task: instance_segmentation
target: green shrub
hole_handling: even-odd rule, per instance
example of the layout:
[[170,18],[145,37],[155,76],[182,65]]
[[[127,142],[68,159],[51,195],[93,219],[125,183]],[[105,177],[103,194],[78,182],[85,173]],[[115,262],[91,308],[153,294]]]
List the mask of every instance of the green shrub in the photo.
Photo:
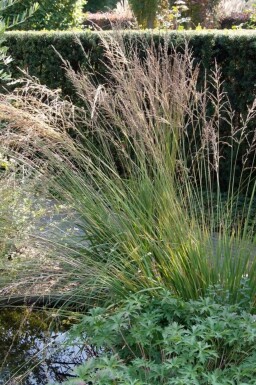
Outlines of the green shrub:
[[191,17],[192,25],[193,23],[193,28],[200,24],[203,26],[208,27],[208,28],[213,26],[214,22],[213,18],[214,16],[214,9],[218,4],[221,0],[187,0],[186,3],[189,9],[189,16]]
[[163,12],[165,12],[173,7],[174,7],[174,12],[177,13],[177,7],[186,5],[188,8],[188,12],[186,16],[189,16],[190,20],[190,27],[194,28],[200,24],[201,25],[208,28],[214,26],[214,9],[218,4],[220,0],[186,0],[181,2],[173,0],[129,0],[132,9],[139,24],[143,28],[152,28],[157,25],[156,20],[157,13],[160,17]]
[[36,10],[38,5],[39,4],[35,3],[28,8],[24,8],[23,12],[20,14],[14,13],[11,18],[4,19],[3,13],[13,6],[15,2],[12,0],[0,0],[0,81],[3,82],[10,80],[10,74],[7,68],[11,61],[11,58],[7,56],[7,47],[3,45],[5,41],[4,33],[6,29],[16,26],[24,22],[27,18],[31,17]]
[[155,24],[156,20],[157,10],[158,10],[159,2],[158,0],[129,0],[129,2],[139,25],[145,28],[153,28]]
[[[38,0],[39,7],[36,13],[30,18],[20,25],[16,25],[11,29],[22,30],[64,30],[76,27],[79,27],[82,20],[82,8],[86,1],[87,0],[64,0],[60,1],[44,0]],[[31,5],[31,0],[22,0],[24,1],[19,1],[12,6],[3,11],[0,15],[5,19],[13,19],[14,15],[21,14]]]
[[256,323],[254,317],[238,306],[231,306],[227,303],[219,302],[216,296],[216,292],[212,291],[206,298],[186,302],[174,297],[168,292],[159,292],[159,298],[153,298],[145,293],[139,293],[129,297],[120,305],[116,309],[113,305],[108,307],[91,309],[88,315],[83,316],[79,324],[73,328],[72,338],[79,336],[85,344],[98,348],[98,357],[89,358],[86,363],[75,369],[74,373],[77,377],[67,384],[91,383],[95,385],[164,385],[181,385],[185,384],[194,385],[254,385],[256,373],[255,363],[256,355]]

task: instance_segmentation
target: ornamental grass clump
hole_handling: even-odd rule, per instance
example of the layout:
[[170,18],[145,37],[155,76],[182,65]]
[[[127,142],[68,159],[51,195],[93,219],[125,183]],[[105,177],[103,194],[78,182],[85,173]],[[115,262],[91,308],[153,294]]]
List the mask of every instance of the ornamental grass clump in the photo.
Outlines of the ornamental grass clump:
[[[186,300],[204,296],[208,287],[218,285],[231,292],[230,301],[237,302],[244,278],[248,280],[248,301],[255,301],[256,280],[255,241],[255,217],[251,215],[255,204],[255,137],[249,127],[255,116],[255,104],[249,109],[247,117],[241,118],[239,127],[235,126],[234,117],[227,95],[222,91],[221,74],[218,68],[206,77],[203,84],[198,81],[199,67],[194,65],[192,54],[184,43],[183,53],[169,49],[167,38],[158,44],[144,41],[128,42],[117,36],[102,34],[102,43],[105,53],[106,76],[101,83],[95,80],[94,74],[86,71],[76,72],[66,63],[68,76],[80,99],[80,106],[75,106],[69,101],[61,99],[60,95],[30,80],[25,87],[18,89],[12,94],[1,96],[0,116],[7,126],[0,138],[8,143],[35,175],[40,173],[54,199],[67,203],[76,214],[79,237],[73,242],[54,246],[55,258],[61,259],[67,279],[74,284],[73,302],[79,299],[89,300],[91,294],[104,301],[125,296],[129,293],[144,290],[156,295],[160,288],[166,288]],[[229,171],[223,179],[223,169]]]

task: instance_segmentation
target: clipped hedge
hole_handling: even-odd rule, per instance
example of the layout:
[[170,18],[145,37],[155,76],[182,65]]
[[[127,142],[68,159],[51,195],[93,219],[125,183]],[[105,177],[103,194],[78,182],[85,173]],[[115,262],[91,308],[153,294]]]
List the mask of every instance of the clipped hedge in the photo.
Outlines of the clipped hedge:
[[[45,84],[52,88],[61,88],[65,94],[72,95],[73,91],[65,76],[60,57],[55,53],[53,46],[64,59],[68,61],[75,70],[86,67],[88,63],[88,56],[96,71],[102,74],[103,68],[102,62],[103,54],[99,34],[91,31],[77,33],[71,32],[6,32],[6,44],[9,48],[9,53],[14,60],[10,67],[14,77],[20,77],[17,67],[28,70],[31,75],[36,76]],[[238,113],[245,112],[254,99],[256,86],[256,31],[212,31],[171,31],[166,34],[170,41],[170,46],[183,44],[185,36],[194,52],[195,63],[202,62],[202,73],[215,69],[215,61],[221,66],[225,89],[228,93],[233,107]],[[139,39],[143,36],[149,39],[153,37],[156,42],[163,37],[163,33],[144,31],[125,31],[124,36],[128,39]],[[88,55],[84,55],[83,51],[77,41],[78,37],[85,51]]]
[[63,70],[63,63],[59,55],[64,59],[68,61],[75,70],[82,68],[87,64],[89,59],[85,57],[83,51],[77,41],[78,37],[79,38],[85,50],[90,57],[90,61],[97,67],[96,70],[101,71],[98,67],[102,67],[99,62],[102,55],[102,50],[99,44],[99,36],[89,31],[84,33],[64,32],[19,32],[6,32],[6,44],[9,48],[8,53],[12,56],[13,60],[10,66],[10,69],[14,78],[19,78],[21,74],[18,68],[28,71],[31,76],[35,76],[39,78],[41,82],[51,88],[62,88],[64,95],[72,95],[73,92]]

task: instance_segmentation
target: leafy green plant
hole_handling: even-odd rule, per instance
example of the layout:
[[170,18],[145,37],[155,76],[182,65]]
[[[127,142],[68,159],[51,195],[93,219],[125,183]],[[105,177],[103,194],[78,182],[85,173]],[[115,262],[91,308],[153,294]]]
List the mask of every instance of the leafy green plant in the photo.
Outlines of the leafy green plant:
[[[38,0],[39,7],[36,13],[20,25],[15,22],[11,29],[22,30],[64,30],[72,28],[79,27],[82,21],[83,16],[82,11],[83,7],[86,3],[86,0],[75,0],[77,1],[69,0],[58,1],[44,0]],[[18,14],[23,14],[31,5],[30,0],[14,1],[13,6],[7,8],[0,13],[4,19],[12,19]]]
[[256,326],[255,317],[249,313],[249,302],[246,310],[239,306],[230,305],[222,299],[218,302],[218,290],[210,290],[204,299],[200,298],[196,301],[184,301],[175,297],[169,291],[161,291],[158,298],[152,297],[145,292],[135,294],[130,296],[116,307],[112,305],[108,307],[91,309],[87,315],[81,317],[80,323],[73,328],[71,338],[78,336],[82,339],[82,343],[92,345],[98,349],[98,357],[91,358],[81,366],[75,369],[76,378],[68,382],[69,384],[92,383],[96,385],[126,385],[130,384],[143,385],[149,384],[153,385],[162,384],[174,385],[183,384],[207,385],[226,384],[239,385],[244,384],[251,385],[255,383],[256,370],[254,365],[256,354]]
[[14,0],[1,0],[0,3],[0,81],[5,81],[10,80],[10,75],[7,70],[8,65],[11,61],[11,58],[7,54],[7,47],[2,44],[5,42],[4,33],[6,28],[10,28],[18,25],[23,22],[33,14],[36,10],[38,4],[36,3],[23,10],[22,14],[14,14],[11,19],[9,18],[5,19],[2,14],[2,13],[6,11],[17,2]]
[[[29,236],[33,231],[37,218],[43,215],[44,210],[38,199],[37,203],[35,196],[29,190],[30,185],[28,180],[25,178],[21,181],[14,176],[15,170],[15,166],[9,161],[5,159],[0,161],[0,189],[1,193],[0,214],[0,255],[5,258],[0,260],[0,265],[3,270],[7,262],[7,258],[21,247],[30,246],[25,244],[28,243],[33,244],[29,240]],[[26,186],[22,186],[22,182],[26,184]]]
[[241,24],[241,27],[244,28],[251,29],[255,29],[256,27],[256,2],[253,2],[253,4],[251,4],[250,10],[247,11],[247,13],[249,16],[247,21]]

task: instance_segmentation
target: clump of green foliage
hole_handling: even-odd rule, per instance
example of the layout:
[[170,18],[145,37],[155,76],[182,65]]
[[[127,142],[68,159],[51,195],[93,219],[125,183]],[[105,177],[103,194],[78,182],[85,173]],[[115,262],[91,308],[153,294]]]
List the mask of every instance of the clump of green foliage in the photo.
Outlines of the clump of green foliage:
[[7,54],[7,48],[4,44],[5,40],[4,33],[6,29],[11,28],[18,25],[22,23],[34,13],[37,9],[38,3],[34,2],[33,6],[30,3],[28,8],[23,8],[23,12],[18,14],[13,12],[11,19],[10,17],[5,18],[4,13],[9,11],[16,2],[15,0],[1,0],[0,3],[0,82],[4,82],[10,79],[10,74],[7,68],[11,61],[11,58]]
[[7,48],[4,44],[5,40],[4,36],[5,28],[5,24],[1,19],[0,21],[0,79],[1,81],[5,81],[10,79],[10,75],[5,71],[7,71],[6,69],[11,60],[9,56],[8,58],[7,52]]
[[79,336],[83,343],[91,345],[97,348],[99,353],[97,357],[89,358],[85,364],[76,368],[75,373],[77,377],[67,384],[91,383],[95,385],[179,385],[184,384],[199,385],[254,385],[256,372],[255,364],[256,352],[256,325],[255,318],[249,313],[250,307],[246,293],[246,280],[241,295],[246,301],[246,305],[228,305],[228,291],[224,303],[217,294],[221,289],[210,290],[206,296],[195,301],[184,301],[175,297],[169,291],[159,291],[159,297],[153,298],[145,292],[131,295],[117,307],[113,306],[91,309],[87,315],[83,316],[80,323],[73,328],[72,337]]
[[[86,0],[75,0],[77,1],[69,0],[56,1],[48,0],[38,0],[39,7],[36,13],[30,18],[20,25],[16,23],[12,28],[18,30],[64,30],[72,28],[79,27],[83,17],[83,12],[82,14],[83,7],[86,3]],[[22,13],[31,6],[31,0],[23,0],[14,3],[12,7],[9,7],[2,11],[0,14],[4,19],[13,19],[14,16]]]
[[253,3],[250,10],[246,13],[249,14],[249,20],[248,20],[244,23],[241,24],[242,29],[243,28],[254,29],[256,28],[256,3]]
[[128,0],[139,24],[143,28],[153,28],[157,26],[157,13],[161,17],[167,18],[167,24],[176,25],[176,19],[181,19],[180,13],[181,7],[186,7],[188,12],[187,16],[188,16],[190,21],[189,27],[195,28],[199,24],[206,27],[212,27],[214,24],[213,15],[215,7],[217,6],[220,0],[200,0],[196,1],[192,0],[152,0],[148,1],[140,0]]

